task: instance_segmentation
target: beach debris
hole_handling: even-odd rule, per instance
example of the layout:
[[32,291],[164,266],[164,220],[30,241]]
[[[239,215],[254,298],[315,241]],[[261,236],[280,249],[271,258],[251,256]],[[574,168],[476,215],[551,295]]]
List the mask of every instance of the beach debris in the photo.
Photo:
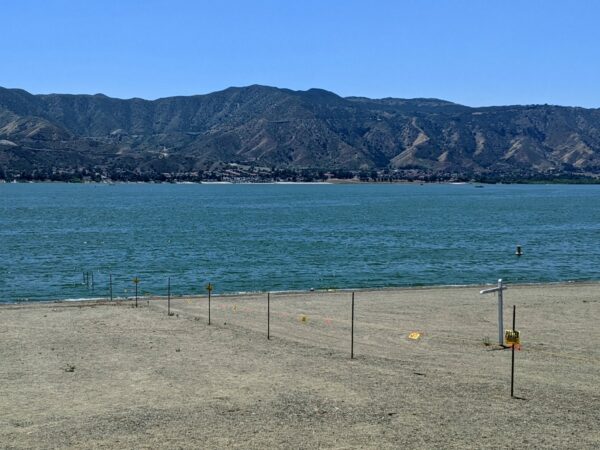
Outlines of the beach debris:
[[331,318],[325,318],[324,322],[325,324],[326,325],[331,326],[333,322]]
[[422,334],[421,332],[414,331],[408,334],[408,338],[412,340],[418,340],[421,338]]
[[67,364],[63,369],[66,373],[67,372],[71,373],[75,371],[75,365],[71,364]]
[[307,316],[303,314],[298,317],[300,318],[298,318],[301,323],[306,324],[308,321],[308,316]]

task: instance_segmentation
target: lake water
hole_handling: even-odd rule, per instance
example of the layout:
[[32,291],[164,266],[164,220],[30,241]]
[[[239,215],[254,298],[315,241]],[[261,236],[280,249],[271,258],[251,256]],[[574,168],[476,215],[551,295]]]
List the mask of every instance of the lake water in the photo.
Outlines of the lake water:
[[[600,186],[530,185],[486,185],[483,189],[468,185],[190,185],[144,184],[0,184],[0,301],[101,297],[109,294],[109,273],[113,276],[114,297],[130,296],[134,293],[133,276],[140,277],[139,293],[166,294],[167,276],[171,277],[173,294],[203,293],[206,282],[213,282],[217,293],[256,291],[494,283],[499,277],[509,282],[551,282],[573,280],[600,280]],[[83,272],[93,273],[94,287],[84,284]],[[523,246],[524,256],[515,257],[516,244]]]

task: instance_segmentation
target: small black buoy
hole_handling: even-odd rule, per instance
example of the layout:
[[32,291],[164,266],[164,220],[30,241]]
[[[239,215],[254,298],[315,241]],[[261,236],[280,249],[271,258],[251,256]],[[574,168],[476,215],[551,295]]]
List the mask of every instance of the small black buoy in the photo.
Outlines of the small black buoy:
[[522,256],[523,254],[523,253],[522,249],[520,245],[517,245],[515,255],[518,256]]

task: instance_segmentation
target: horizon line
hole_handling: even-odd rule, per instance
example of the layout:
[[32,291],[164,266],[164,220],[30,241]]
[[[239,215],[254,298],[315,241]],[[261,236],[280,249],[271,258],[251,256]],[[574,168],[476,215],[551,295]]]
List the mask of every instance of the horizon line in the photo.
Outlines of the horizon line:
[[253,87],[259,87],[279,90],[305,93],[314,90],[324,91],[343,99],[365,99],[377,101],[386,100],[432,100],[446,102],[457,106],[461,106],[474,109],[500,107],[521,107],[544,106],[571,108],[577,108],[591,110],[600,109],[600,107],[589,107],[570,104],[571,105],[548,103],[514,103],[487,105],[481,105],[473,106],[438,97],[395,97],[391,96],[381,97],[370,97],[362,95],[355,95],[343,96],[331,90],[318,87],[313,87],[306,89],[294,89],[257,83],[240,86],[230,86],[220,89],[203,93],[187,94],[177,94],[152,98],[146,98],[137,96],[129,97],[113,96],[105,94],[101,92],[93,93],[49,92],[45,93],[39,92],[35,92],[19,87],[12,87],[0,86],[0,89],[23,91],[31,95],[38,96],[64,95],[97,97],[104,97],[121,101],[140,100],[150,102],[171,98],[184,97],[197,97],[206,96],[226,91],[230,89],[245,89]]

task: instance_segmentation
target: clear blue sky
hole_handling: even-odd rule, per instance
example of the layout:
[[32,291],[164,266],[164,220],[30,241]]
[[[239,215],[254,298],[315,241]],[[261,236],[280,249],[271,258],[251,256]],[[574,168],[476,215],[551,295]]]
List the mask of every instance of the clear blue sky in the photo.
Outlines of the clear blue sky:
[[540,103],[600,107],[600,1],[590,0],[380,0],[361,1],[347,0],[196,0],[6,0],[1,2],[0,86],[22,88],[34,93],[102,93],[120,98],[140,97],[150,99],[175,95],[203,94],[231,86],[260,84],[304,90],[313,87],[325,88],[343,96],[394,97],[437,97],[472,106]]

